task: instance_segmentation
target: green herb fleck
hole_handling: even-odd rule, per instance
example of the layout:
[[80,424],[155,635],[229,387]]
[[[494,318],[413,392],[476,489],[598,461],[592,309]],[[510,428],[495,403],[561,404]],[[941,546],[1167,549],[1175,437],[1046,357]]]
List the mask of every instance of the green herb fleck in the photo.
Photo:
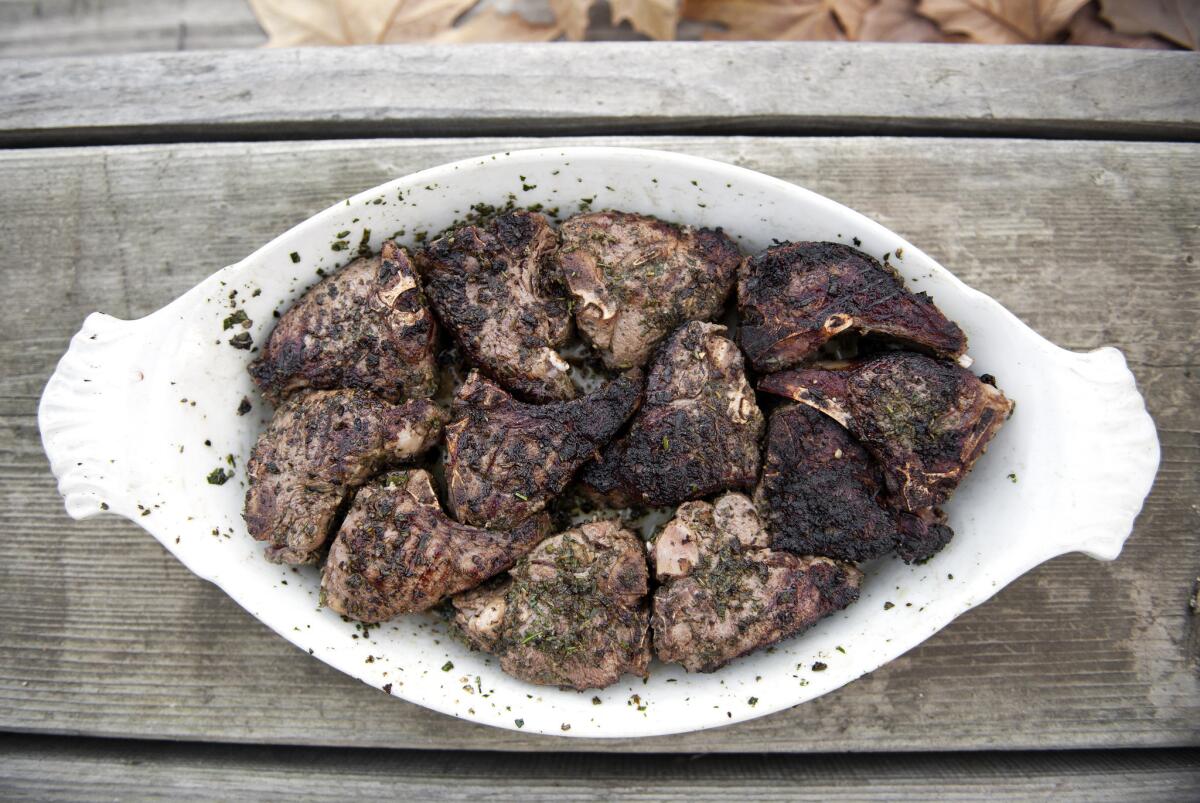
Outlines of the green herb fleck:
[[451,671],[454,667],[453,661],[447,661],[441,668],[442,672],[447,672]]
[[301,258],[298,252],[293,251],[290,254],[291,261],[294,263],[300,263]]
[[758,698],[753,696],[748,699],[748,703],[751,707],[755,706],[758,702]]
[[812,671],[817,672],[825,671],[828,665],[823,662],[818,661],[813,663],[812,667]]
[[885,610],[889,610],[895,607],[893,603],[889,601],[885,601],[883,605],[883,609]]
[[251,335],[247,332],[242,332],[235,335],[228,341],[230,345],[237,349],[248,350],[252,347],[252,340]]
[[228,330],[239,324],[243,325],[244,328],[248,328],[253,322],[248,317],[244,310],[238,310],[223,320],[223,330]]
[[1012,483],[1016,483],[1018,481],[1016,473],[1010,473],[1006,476]]
[[347,237],[351,234],[349,230],[344,230],[336,234],[336,239],[342,239]]
[[525,724],[523,719],[519,718],[518,718],[514,720],[515,724],[518,728],[523,728],[524,724]]
[[207,483],[215,485],[223,485],[232,477],[232,473],[226,473],[225,469],[220,467],[215,469],[207,475]]
[[594,696],[592,699],[592,704],[595,705],[601,705],[602,701],[601,700],[598,696]]
[[528,501],[528,497],[523,493],[518,491],[513,493],[513,496],[523,501]]

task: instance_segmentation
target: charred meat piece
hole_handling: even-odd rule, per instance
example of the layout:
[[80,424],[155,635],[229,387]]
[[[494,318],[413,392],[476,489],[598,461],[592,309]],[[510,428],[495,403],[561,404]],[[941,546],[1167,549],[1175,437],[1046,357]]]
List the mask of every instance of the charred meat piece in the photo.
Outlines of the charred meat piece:
[[713,672],[739,657],[802,632],[830,613],[843,609],[858,599],[862,573],[852,566],[821,557],[804,557],[767,548],[769,539],[750,500],[740,493],[727,493],[714,503],[692,502],[682,505],[651,546],[651,557],[660,586],[654,594],[652,621],[654,648],[661,661],[682,664],[688,671]]
[[441,434],[444,415],[433,403],[418,399],[397,406],[363,390],[310,391],[290,397],[279,409],[255,445],[247,465],[248,485],[244,515],[251,536],[269,542],[267,557],[279,563],[315,563],[337,513],[349,492],[386,466],[411,460],[435,445]]
[[760,383],[760,389],[799,401],[824,412],[849,429],[879,461],[892,502],[903,510],[919,512],[945,502],[975,463],[1013,409],[1013,404],[998,390],[957,365],[910,352],[892,352],[864,361],[834,367],[802,369],[767,376]]
[[884,479],[877,462],[838,422],[810,407],[798,404],[779,407],[770,415],[762,475],[754,500],[771,538],[771,547],[805,555],[816,555],[857,562],[872,559],[898,548],[907,561],[927,559],[949,541],[953,533],[930,510],[930,522],[911,513],[894,511],[884,500]]
[[457,393],[447,434],[447,479],[449,511],[462,523],[507,530],[545,507],[550,498],[561,493],[581,465],[598,454],[639,405],[643,382],[641,371],[633,370],[585,397],[571,401],[534,405],[517,401],[502,388],[474,372]]
[[435,321],[426,306],[416,273],[406,251],[388,240],[379,256],[360,258],[315,285],[281,316],[258,359],[248,367],[252,377],[267,399],[275,405],[295,391],[306,388],[327,389],[358,388],[372,391],[389,401],[430,397],[436,388]]
[[555,350],[570,336],[571,323],[567,305],[555,278],[549,275],[545,265],[556,244],[556,236],[543,215],[520,211],[498,217],[485,229],[468,225],[434,241],[416,257],[426,292],[439,319],[453,335],[469,361],[515,394],[536,402],[571,399],[576,395],[567,364]]
[[951,358],[966,353],[966,337],[957,325],[945,318],[926,294],[909,292],[894,269],[853,248],[830,242],[802,242],[776,245],[747,260],[739,270],[738,301],[741,318],[739,342],[752,366],[760,372],[779,371],[813,357],[824,343],[845,330],[877,334]]
[[576,303],[576,321],[581,334],[600,353],[608,369],[620,369],[642,366],[649,360],[655,347],[681,324],[691,320],[710,320],[719,314],[734,283],[741,255],[735,244],[720,231],[673,225],[647,216],[621,212],[605,211],[574,216],[560,226],[561,245],[557,253],[560,273]]
[[586,467],[580,478],[594,492],[618,503],[635,502],[650,505],[672,505],[732,488],[753,488],[757,478],[760,462],[759,445],[765,422],[744,372],[743,359],[735,343],[720,335],[726,330],[722,326],[694,321],[679,328],[659,351],[649,375],[644,404],[633,420],[629,433],[604,451],[601,460]]
[[321,587],[323,600],[333,611],[364,622],[380,622],[399,614],[426,610],[447,597],[475,586],[510,567],[551,532],[548,515],[532,517],[510,532],[491,531],[454,522],[442,511],[427,471],[393,471],[377,483],[363,487],[357,493],[325,561]]
[[647,604],[648,574],[643,541],[614,521],[603,521],[586,524],[545,540],[510,572],[510,577],[453,599],[456,625],[471,646],[496,654],[504,671],[528,683],[584,689],[607,687],[627,673],[645,677],[650,657]]

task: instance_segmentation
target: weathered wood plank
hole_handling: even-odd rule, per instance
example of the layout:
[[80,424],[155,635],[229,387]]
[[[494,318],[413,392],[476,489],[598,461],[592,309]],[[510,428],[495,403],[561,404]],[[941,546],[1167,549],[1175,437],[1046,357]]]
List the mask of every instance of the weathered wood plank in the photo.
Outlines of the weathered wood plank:
[[194,578],[137,527],[111,518],[73,524],[64,517],[37,440],[34,412],[39,391],[80,320],[94,308],[127,317],[149,313],[208,274],[333,201],[394,176],[459,157],[531,145],[527,139],[226,144],[0,152],[0,242],[4,242],[0,326],[0,517],[7,544],[0,580],[0,727],[19,730],[213,740],[526,750],[805,751],[1172,745],[1200,743],[1200,627],[1186,606],[1200,564],[1200,376],[1197,372],[1200,254],[1200,146],[1187,144],[899,139],[652,139],[581,140],[668,148],[732,161],[792,180],[841,200],[896,229],[1060,344],[1077,349],[1118,344],[1132,362],[1164,442],[1164,469],[1121,559],[1108,565],[1071,555],[1043,566],[905,657],[834,694],[790,712],[707,733],[623,743],[554,740],[470,726],[382,696],[300,653],[251,619],[216,589]]
[[407,800],[472,801],[515,798],[524,801],[795,801],[1049,800],[1060,801],[1178,801],[1200,797],[1200,758],[1195,751],[1177,750],[875,756],[628,756],[531,754],[518,759],[493,753],[284,748],[83,740],[71,743],[43,738],[6,737],[0,743],[0,794],[9,799],[113,800],[129,796],[142,800],[286,799],[290,801],[394,798],[399,788]]
[[852,134],[877,133],[979,134],[1194,140],[1200,136],[1200,55],[1115,49],[823,43],[611,43],[540,45],[410,46],[140,54],[106,58],[25,59],[0,73],[0,145],[34,145],[380,136],[506,135],[631,133]]

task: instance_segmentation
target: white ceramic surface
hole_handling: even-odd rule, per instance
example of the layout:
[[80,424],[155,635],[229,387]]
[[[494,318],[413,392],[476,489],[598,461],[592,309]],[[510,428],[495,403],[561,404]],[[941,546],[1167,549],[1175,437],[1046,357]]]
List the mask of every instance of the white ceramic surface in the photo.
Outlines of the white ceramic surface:
[[[109,510],[141,525],[196,574],[217,584],[247,610],[301,649],[367,683],[446,714],[505,728],[576,737],[628,737],[698,730],[757,717],[806,701],[846,684],[912,648],[1034,566],[1072,550],[1108,561],[1117,557],[1154,478],[1160,456],[1155,429],[1120,352],[1110,347],[1083,354],[1062,350],[1035,333],[992,299],[964,285],[913,245],[850,209],[786,182],[726,164],[666,152],[588,147],[521,151],[467,160],[396,179],[319,213],[144,319],[125,322],[97,312],[88,317],[44,390],[39,412],[41,435],[69,514],[79,520]],[[706,676],[654,663],[649,683],[630,677],[604,691],[580,693],[527,685],[503,675],[494,661],[457,643],[434,615],[402,617],[368,632],[318,606],[318,572],[269,564],[241,521],[245,459],[270,413],[244,370],[252,353],[229,346],[230,293],[251,318],[254,343],[263,343],[273,324],[272,310],[285,309],[318,275],[345,262],[367,230],[372,250],[395,231],[403,244],[443,229],[477,203],[504,204],[511,195],[519,206],[542,204],[566,217],[588,198],[592,208],[619,208],[697,225],[722,226],[750,253],[778,239],[853,241],[878,258],[888,252],[912,289],[926,291],[968,334],[975,371],[993,373],[1017,410],[947,508],[957,537],[940,555],[921,567],[886,558],[868,565],[861,601],[802,635]],[[231,454],[236,462],[233,479],[218,487],[205,480]],[[254,402],[250,415],[234,413],[244,395]],[[346,231],[349,250],[333,251],[337,233]]]

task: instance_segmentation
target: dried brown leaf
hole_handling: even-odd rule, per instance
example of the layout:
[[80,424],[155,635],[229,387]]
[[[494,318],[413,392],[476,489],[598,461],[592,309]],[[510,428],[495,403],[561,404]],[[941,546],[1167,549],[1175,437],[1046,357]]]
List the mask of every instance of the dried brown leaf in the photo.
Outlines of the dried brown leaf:
[[674,40],[680,13],[680,0],[610,0],[613,24],[618,24],[627,19],[635,30],[657,40]]
[[493,8],[486,8],[475,14],[456,27],[438,34],[432,41],[443,43],[501,42],[544,42],[554,40],[564,32],[558,24],[544,25],[530,22],[518,13],[501,14]]
[[1056,41],[1062,34],[1073,16],[1088,0],[921,0],[918,10],[922,14],[935,20],[945,32],[960,32],[976,42],[991,44],[1043,43]]
[[856,38],[862,41],[916,42],[943,42],[949,39],[933,21],[917,13],[916,8],[917,4],[916,0],[882,0],[866,10]]
[[583,40],[588,26],[590,9],[596,0],[549,0],[549,4],[553,12],[558,26],[564,30],[568,39],[576,41]]
[[1090,3],[1077,13],[1070,23],[1067,43],[1074,45],[1154,49],[1172,49],[1172,45],[1166,41],[1155,36],[1122,34],[1115,31],[1100,18],[1095,4]]
[[686,0],[682,16],[693,20],[722,23],[727,30],[707,36],[709,38],[787,40],[839,40],[847,38],[847,32],[856,32],[861,24],[863,12],[870,6],[872,0]]
[[1200,49],[1200,0],[1101,0],[1101,16],[1113,25],[1118,33],[1134,35],[1157,34],[1184,47],[1194,50]]
[[268,37],[267,46],[274,47],[313,45],[337,45],[406,42],[427,40],[450,28],[458,17],[475,5],[476,0],[251,0],[251,6]]

